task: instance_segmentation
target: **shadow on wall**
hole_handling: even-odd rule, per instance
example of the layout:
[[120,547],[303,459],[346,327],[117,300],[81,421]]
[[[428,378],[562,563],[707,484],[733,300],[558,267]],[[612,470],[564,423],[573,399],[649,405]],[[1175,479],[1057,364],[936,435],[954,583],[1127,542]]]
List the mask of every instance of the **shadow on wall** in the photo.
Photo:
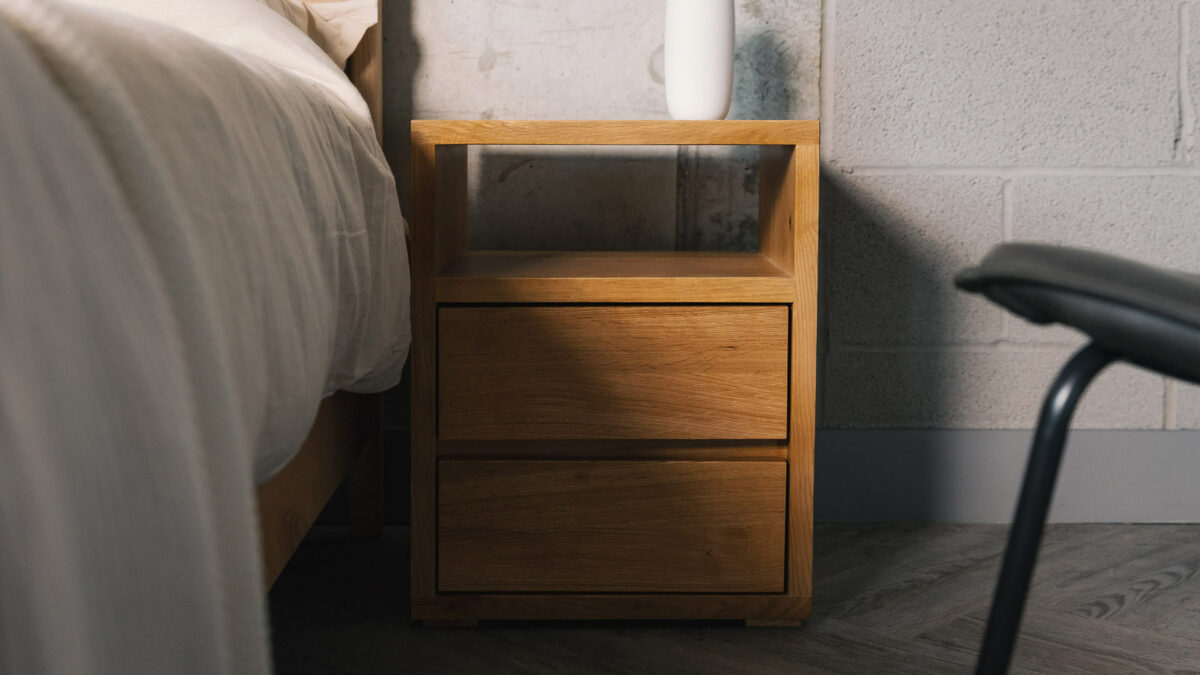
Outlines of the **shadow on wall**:
[[790,55],[787,46],[774,33],[764,32],[752,36],[742,41],[735,55],[735,89],[729,119],[787,120],[793,107],[794,94],[789,84],[797,62]]
[[[677,148],[487,148],[472,153],[471,248],[483,249],[757,250],[757,147],[685,147]],[[413,0],[385,0],[383,45],[384,71],[384,150],[394,171],[404,214],[412,214],[409,121],[415,114],[414,79],[422,60],[420,46],[412,30]],[[788,119],[796,103],[789,81],[795,64],[779,37],[763,32],[741,40],[735,58],[735,90],[730,119]],[[409,389],[407,374],[404,383],[380,397],[385,472],[385,520],[390,524],[408,523]],[[331,504],[329,522],[344,519],[340,497]],[[661,82],[652,58],[648,76]]]
[[[485,148],[471,153],[474,198],[471,243],[473,248],[524,248],[558,250],[757,250],[757,147],[682,146],[666,155],[663,148]],[[789,78],[795,63],[782,42],[771,33],[759,33],[741,41],[735,56],[735,90],[730,119],[787,119],[794,104]],[[653,56],[648,76],[661,82]],[[663,159],[673,157],[673,165]]]
[[[945,376],[953,376],[954,364],[938,352],[928,352],[919,372],[898,363],[904,356],[879,353],[878,346],[899,344],[918,323],[921,334],[938,337],[952,335],[951,314],[940,302],[929,302],[930,294],[952,282],[939,263],[936,247],[916,227],[838,181],[837,172],[829,172],[821,182],[821,337],[820,425],[829,429],[878,428],[895,419],[945,419],[954,403]],[[937,495],[948,476],[933,460],[935,454],[905,452],[897,446],[895,453],[820,453],[822,431],[818,431],[818,451],[816,456],[815,517],[820,521],[823,513],[835,513],[852,522],[860,511],[866,520],[878,514],[878,504],[909,504],[913,511],[894,514],[894,521],[937,521]],[[917,480],[896,481],[895,476],[918,476]]]
[[[680,146],[677,156],[676,248],[680,250],[714,250],[747,251],[757,250],[757,147]],[[796,62],[790,58],[786,45],[774,34],[763,32],[742,40],[735,53],[734,68],[735,87],[729,119],[758,120],[790,119],[794,94],[789,84]]]
[[[383,0],[381,7],[383,19],[384,152],[394,172],[403,213],[409,218],[412,212],[409,120],[412,116],[415,73],[420,62],[420,49],[412,30],[412,0]],[[387,525],[409,524],[410,429],[410,364],[406,364],[401,382],[395,387],[377,397],[380,408],[380,438],[383,448],[384,520]],[[331,503],[330,511],[337,504],[336,500]]]
[[671,250],[675,243],[675,182],[674,149],[621,146],[597,147],[496,146],[471,154],[469,172],[469,247],[478,250]]
[[383,27],[383,86],[384,116],[383,149],[395,175],[402,209],[407,218],[412,212],[410,151],[411,147],[409,122],[414,109],[414,77],[420,62],[420,48],[412,29],[412,0],[383,0],[381,6]]

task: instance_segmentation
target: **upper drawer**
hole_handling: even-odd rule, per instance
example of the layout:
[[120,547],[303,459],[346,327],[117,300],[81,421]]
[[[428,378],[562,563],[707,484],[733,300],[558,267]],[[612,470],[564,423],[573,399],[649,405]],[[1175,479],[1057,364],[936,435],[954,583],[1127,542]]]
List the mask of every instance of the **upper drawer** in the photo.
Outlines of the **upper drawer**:
[[445,439],[781,439],[787,437],[789,319],[786,305],[611,305],[593,306],[444,307],[439,310],[438,341],[439,435]]

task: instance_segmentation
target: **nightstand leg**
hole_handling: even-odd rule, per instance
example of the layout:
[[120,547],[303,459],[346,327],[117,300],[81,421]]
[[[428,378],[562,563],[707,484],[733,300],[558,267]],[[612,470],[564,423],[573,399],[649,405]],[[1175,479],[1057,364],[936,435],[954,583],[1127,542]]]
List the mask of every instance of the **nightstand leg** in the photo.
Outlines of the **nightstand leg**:
[[804,621],[801,619],[747,619],[744,621],[746,628],[799,628],[803,626]]
[[423,620],[419,621],[420,625],[425,628],[476,628],[478,625],[478,620],[463,619],[465,620]]

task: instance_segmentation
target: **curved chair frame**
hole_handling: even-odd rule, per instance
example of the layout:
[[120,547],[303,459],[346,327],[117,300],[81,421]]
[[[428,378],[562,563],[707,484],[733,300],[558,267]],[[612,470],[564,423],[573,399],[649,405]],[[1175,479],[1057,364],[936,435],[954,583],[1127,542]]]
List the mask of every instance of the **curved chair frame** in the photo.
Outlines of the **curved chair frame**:
[[1119,358],[1117,354],[1092,343],[1077,352],[1060,371],[1044,399],[1029,458],[1018,503],[993,601],[976,672],[982,675],[1001,675],[1008,670],[1041,541],[1072,416],[1087,387],[1104,368]]
[[982,294],[1003,307],[1037,324],[1061,323],[1090,335],[1092,343],[1075,354],[1059,373],[1043,403],[977,667],[979,674],[1005,673],[1009,667],[1071,419],[1088,384],[1107,366],[1118,359],[1164,375],[1200,384],[1200,275],[1165,269],[1095,251],[1027,242],[1010,242],[996,246],[977,267],[959,272],[954,281],[963,290]]

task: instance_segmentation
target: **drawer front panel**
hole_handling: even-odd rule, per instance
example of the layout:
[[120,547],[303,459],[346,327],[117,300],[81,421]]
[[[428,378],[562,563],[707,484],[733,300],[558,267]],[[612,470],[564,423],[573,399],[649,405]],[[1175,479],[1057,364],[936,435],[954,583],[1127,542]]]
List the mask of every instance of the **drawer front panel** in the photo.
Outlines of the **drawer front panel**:
[[610,306],[444,307],[439,310],[439,435],[447,440],[530,439],[779,439],[787,437],[788,307],[784,305]]
[[441,591],[505,592],[530,591],[587,592],[780,592],[784,590],[786,498],[786,461],[443,460],[439,463],[438,518],[438,586]]

